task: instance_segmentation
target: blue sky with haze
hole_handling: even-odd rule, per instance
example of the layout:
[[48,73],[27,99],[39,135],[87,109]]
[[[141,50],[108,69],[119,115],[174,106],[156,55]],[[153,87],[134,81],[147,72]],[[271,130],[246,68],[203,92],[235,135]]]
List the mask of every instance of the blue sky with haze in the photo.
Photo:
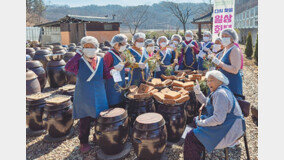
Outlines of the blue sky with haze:
[[[90,5],[96,5],[103,6],[111,4],[121,5],[124,6],[128,6],[145,5],[151,5],[154,3],[158,3],[162,1],[163,0],[44,0],[45,4],[50,5],[54,4],[61,5],[68,5],[71,7],[83,6]],[[211,0],[165,0],[168,1],[172,1],[178,3],[184,2],[201,3],[208,2]]]

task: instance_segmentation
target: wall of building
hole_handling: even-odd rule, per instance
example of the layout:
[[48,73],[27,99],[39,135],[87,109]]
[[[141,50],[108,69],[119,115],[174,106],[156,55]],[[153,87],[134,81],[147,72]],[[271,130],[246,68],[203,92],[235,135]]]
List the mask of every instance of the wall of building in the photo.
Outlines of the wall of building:
[[61,36],[60,27],[43,27],[43,32],[41,40],[42,44],[46,44],[59,43],[61,42]]
[[88,36],[92,36],[96,38],[98,38],[96,39],[100,42],[98,43],[101,43],[107,40],[107,41],[111,41],[111,40],[115,35],[120,33],[120,31],[86,31],[86,35]]
[[68,31],[61,31],[61,41],[62,45],[69,45],[70,43],[70,32]]

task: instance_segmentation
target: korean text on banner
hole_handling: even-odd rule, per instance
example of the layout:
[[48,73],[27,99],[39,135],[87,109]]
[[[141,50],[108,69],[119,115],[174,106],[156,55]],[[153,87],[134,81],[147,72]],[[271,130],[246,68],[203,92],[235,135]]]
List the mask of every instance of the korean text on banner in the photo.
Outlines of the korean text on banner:
[[212,30],[213,34],[213,42],[217,38],[219,33],[224,29],[229,28],[234,28],[234,14],[235,10],[234,6],[235,4],[235,0],[215,0],[214,4],[213,19],[213,26]]

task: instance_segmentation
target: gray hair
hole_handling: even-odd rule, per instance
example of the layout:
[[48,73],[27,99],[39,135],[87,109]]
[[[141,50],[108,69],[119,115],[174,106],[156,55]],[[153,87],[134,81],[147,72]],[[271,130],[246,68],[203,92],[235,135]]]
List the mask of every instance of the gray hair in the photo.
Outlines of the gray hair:
[[146,39],[146,35],[144,33],[140,32],[137,33],[136,32],[132,38],[132,42],[134,43],[137,39],[141,38]]
[[204,31],[203,36],[205,35],[209,35],[210,40],[212,37],[211,32],[207,31]]
[[120,43],[127,42],[127,37],[123,34],[119,34],[115,35],[112,39],[110,43],[112,47],[117,43]]
[[189,34],[192,36],[193,39],[193,32],[191,30],[187,30],[184,35],[185,36]]
[[94,45],[94,46],[98,48],[99,47],[99,43],[97,39],[94,37],[90,36],[86,36],[82,38],[80,44],[81,42],[81,46],[84,47],[85,44],[90,43]]
[[227,77],[221,72],[217,70],[211,70],[213,71],[208,71],[205,76],[205,77],[207,80],[209,76],[212,76],[222,82],[224,83],[222,84],[228,85],[229,83],[229,81]]
[[145,42],[145,46],[146,48],[149,44],[153,44],[154,45],[155,44],[154,40],[150,39],[146,39]]
[[161,39],[165,39],[167,44],[169,43],[169,41],[166,36],[160,36],[157,40],[157,45],[159,45],[159,44],[161,40]]
[[227,29],[222,30],[220,36],[221,38],[222,36],[222,34],[225,33],[229,34],[233,40],[233,41],[237,43],[238,41],[238,35],[236,31],[234,29],[230,28],[225,28]]
[[180,43],[182,41],[182,37],[178,34],[173,34],[171,38],[172,41],[174,38],[178,38]]

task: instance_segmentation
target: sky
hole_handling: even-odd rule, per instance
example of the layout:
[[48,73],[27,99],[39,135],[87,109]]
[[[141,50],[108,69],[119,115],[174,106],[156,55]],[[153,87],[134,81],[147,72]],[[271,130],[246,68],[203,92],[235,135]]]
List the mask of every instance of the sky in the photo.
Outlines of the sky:
[[56,4],[59,5],[69,5],[70,7],[74,7],[90,5],[94,5],[103,6],[111,4],[116,5],[128,6],[145,5],[151,5],[154,3],[158,3],[162,1],[170,1],[178,3],[184,2],[201,3],[208,2],[211,0],[44,0],[45,4],[48,5]]

